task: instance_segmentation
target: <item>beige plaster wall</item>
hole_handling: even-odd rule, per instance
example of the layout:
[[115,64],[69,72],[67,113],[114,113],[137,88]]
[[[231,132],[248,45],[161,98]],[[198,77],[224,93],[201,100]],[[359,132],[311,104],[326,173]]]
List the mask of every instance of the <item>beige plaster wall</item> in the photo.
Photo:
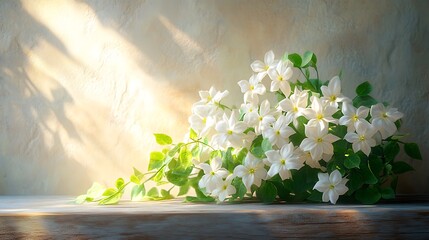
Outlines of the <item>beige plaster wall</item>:
[[0,4],[0,194],[76,194],[84,192],[94,180],[110,184],[115,178],[128,175],[134,166],[144,169],[149,151],[155,147],[152,132],[165,132],[180,140],[187,129],[187,117],[192,103],[198,100],[198,91],[214,85],[217,89],[230,89],[229,103],[239,103],[241,99],[236,81],[250,77],[250,63],[256,59],[262,59],[265,51],[273,49],[278,56],[286,51],[302,53],[306,50],[312,50],[318,55],[321,76],[327,80],[342,70],[345,93],[354,97],[354,88],[361,82],[368,80],[374,85],[376,98],[391,103],[405,113],[403,132],[410,133],[409,140],[420,144],[425,162],[410,162],[418,170],[400,178],[400,193],[429,193],[429,143],[429,107],[429,14],[429,1],[190,1],[124,1],[2,0]]

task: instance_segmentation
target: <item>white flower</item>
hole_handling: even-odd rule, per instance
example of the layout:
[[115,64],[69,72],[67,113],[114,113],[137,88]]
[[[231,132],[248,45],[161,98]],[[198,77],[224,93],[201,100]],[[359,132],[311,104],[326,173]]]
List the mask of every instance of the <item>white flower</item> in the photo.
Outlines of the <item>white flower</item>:
[[239,165],[235,167],[234,171],[234,175],[235,175],[242,178],[242,180],[248,191],[250,191],[252,184],[254,184],[259,187],[261,184],[261,180],[265,179],[267,174],[263,161],[259,159],[254,156],[249,152],[246,156],[244,161],[244,165]]
[[235,176],[232,174],[231,174],[223,181],[222,182],[217,188],[212,191],[212,195],[216,197],[218,197],[219,201],[223,202],[227,197],[232,195],[236,193],[236,189],[235,187],[231,185],[231,183]]
[[282,180],[291,178],[290,169],[299,169],[303,167],[303,163],[298,155],[294,153],[294,145],[291,143],[285,145],[279,150],[271,150],[266,152],[266,154],[268,161],[271,165],[269,170],[267,174],[271,177],[277,174],[279,174]]
[[259,108],[259,112],[254,111],[251,113],[246,117],[248,122],[252,123],[252,126],[255,127],[255,133],[260,134],[266,126],[276,121],[275,115],[279,114],[278,113],[277,111],[273,111],[270,106],[270,102],[268,100],[264,100],[261,104]]
[[288,60],[286,61],[281,61],[277,64],[276,68],[271,68],[268,70],[268,74],[272,81],[270,90],[271,92],[275,92],[279,90],[280,89],[287,98],[290,94],[291,90],[288,80],[292,78],[293,72],[290,61]]
[[278,62],[278,61],[274,59],[275,57],[273,51],[269,51],[265,54],[264,58],[264,62],[263,62],[259,60],[254,61],[251,65],[252,70],[258,74],[261,80],[262,79],[266,76],[268,70],[272,68],[275,68]]
[[293,129],[287,125],[291,124],[290,123],[285,116],[281,116],[270,126],[264,127],[263,131],[262,133],[263,137],[268,139],[272,145],[276,145],[280,148],[286,144],[289,140],[288,138],[296,132]]
[[296,154],[300,157],[301,161],[306,163],[306,164],[312,168],[320,169],[323,171],[327,170],[326,169],[326,168],[321,166],[319,162],[319,160],[313,160],[312,156],[311,158],[311,153],[308,151],[303,151],[299,146],[295,151]]
[[197,166],[208,161],[210,158],[211,150],[212,149],[207,146],[201,144],[199,148],[199,149],[198,153],[196,157],[192,159],[192,163],[196,166]]
[[319,180],[315,185],[313,189],[315,189],[323,193],[322,198],[322,202],[326,202],[330,201],[333,205],[336,203],[339,197],[339,195],[343,195],[344,194],[348,191],[348,187],[345,184],[347,183],[348,179],[344,178],[342,178],[341,174],[338,170],[334,170],[330,175],[327,173],[318,173],[318,176]]
[[256,127],[257,124],[258,126],[258,115],[259,117],[258,110],[258,106],[252,103],[243,103],[241,106],[240,111],[241,109],[242,114],[244,114],[243,121],[250,127]]
[[363,121],[367,121],[364,119],[368,116],[369,110],[370,109],[364,106],[361,106],[357,109],[348,102],[344,102],[342,106],[342,112],[344,115],[339,120],[339,124],[342,125],[346,125],[348,130],[346,131],[351,132],[355,131],[357,123]]
[[323,154],[329,154],[327,155],[333,154],[333,147],[332,143],[340,139],[338,137],[328,133],[328,128],[322,128],[315,126],[305,125],[305,133],[307,137],[301,142],[300,147],[303,151],[310,151],[311,156],[313,160],[317,161],[321,159]]
[[247,126],[244,122],[238,121],[238,115],[237,111],[233,111],[228,119],[225,113],[222,120],[218,122],[215,127],[217,134],[213,136],[212,141],[213,145],[225,148],[230,146],[240,148],[243,144],[244,132],[247,128]]
[[379,130],[381,134],[383,139],[387,138],[391,136],[395,133],[397,129],[395,124],[393,123],[404,116],[403,115],[403,114],[396,109],[396,108],[384,107],[384,105],[380,103],[375,105],[371,106],[370,112],[372,119],[372,124]]
[[316,125],[321,126],[318,128],[328,128],[329,124],[329,122],[333,123],[337,123],[337,119],[334,119],[332,116],[337,110],[338,109],[328,104],[323,104],[320,98],[314,96],[310,99],[312,100],[311,108],[308,109],[304,109],[303,114],[304,112],[305,117],[310,120],[307,124],[312,126]]
[[193,107],[193,114],[190,116],[188,120],[191,126],[191,128],[197,132],[199,137],[203,137],[207,135],[213,128],[216,123],[216,119],[215,117],[214,110],[211,106],[203,105],[197,105]]
[[202,169],[203,169],[205,175],[200,179],[199,183],[199,187],[202,188],[206,188],[206,192],[211,192],[217,188],[217,187],[223,183],[222,179],[228,175],[229,173],[226,169],[222,168],[222,162],[221,158],[217,157],[210,161],[210,165],[206,163],[203,163],[198,166]]
[[322,86],[321,89],[323,96],[321,99],[328,102],[328,103],[336,108],[338,108],[338,102],[342,102],[347,99],[341,92],[341,84],[340,80],[338,76],[335,76],[329,81],[328,86]]
[[372,125],[365,120],[364,120],[357,123],[356,130],[357,133],[352,132],[348,132],[344,137],[344,139],[352,144],[353,151],[356,153],[360,150],[366,155],[369,156],[372,147],[376,146],[376,142],[373,138],[374,134],[378,131]]
[[226,90],[222,92],[218,91],[213,87],[212,87],[208,90],[210,91],[199,91],[199,93],[201,100],[195,104],[198,105],[215,104],[219,104],[222,99],[226,97],[226,96],[230,93]]
[[262,95],[265,93],[266,89],[264,85],[260,82],[262,80],[255,74],[253,74],[249,79],[248,81],[244,80],[239,81],[238,84],[241,88],[241,92],[244,93],[244,100],[245,102],[258,103],[259,101],[258,95]]
[[293,94],[288,98],[286,98],[279,102],[279,109],[286,112],[286,117],[289,121],[293,121],[294,126],[297,127],[298,123],[297,119],[299,116],[303,116],[304,109],[307,107],[308,101],[308,92],[306,91],[299,91],[296,87],[295,90]]

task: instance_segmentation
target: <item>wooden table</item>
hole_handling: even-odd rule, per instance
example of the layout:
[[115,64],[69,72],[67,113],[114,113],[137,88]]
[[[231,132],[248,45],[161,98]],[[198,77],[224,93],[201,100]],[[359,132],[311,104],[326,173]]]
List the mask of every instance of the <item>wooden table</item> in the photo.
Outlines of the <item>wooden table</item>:
[[125,201],[115,206],[99,206],[95,204],[76,205],[72,203],[72,197],[58,196],[0,196],[0,239],[28,238],[33,239],[185,239],[292,239],[336,238],[341,239],[429,239],[429,202],[423,201],[412,203],[393,203],[374,205],[285,204],[266,205],[258,203],[234,204],[198,204],[184,203],[180,200],[157,202],[135,202]]

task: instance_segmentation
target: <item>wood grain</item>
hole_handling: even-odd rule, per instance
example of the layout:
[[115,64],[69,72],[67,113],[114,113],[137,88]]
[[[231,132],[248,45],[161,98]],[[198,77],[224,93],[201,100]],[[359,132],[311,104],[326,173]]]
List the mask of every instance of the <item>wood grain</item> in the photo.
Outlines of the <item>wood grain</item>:
[[165,202],[127,202],[114,206],[98,206],[93,204],[77,205],[70,203],[71,198],[63,197],[2,197],[0,199],[0,239],[96,239],[250,239],[321,239],[325,238],[358,239],[429,239],[429,202],[407,203],[395,203],[366,206],[362,205],[295,204],[280,204],[266,205],[257,203],[239,204],[189,204],[176,200]]

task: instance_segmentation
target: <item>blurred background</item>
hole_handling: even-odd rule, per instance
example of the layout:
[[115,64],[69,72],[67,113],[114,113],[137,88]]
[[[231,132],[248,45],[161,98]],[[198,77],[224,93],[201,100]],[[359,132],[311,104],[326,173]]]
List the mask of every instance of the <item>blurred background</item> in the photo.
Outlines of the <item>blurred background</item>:
[[419,143],[424,161],[412,161],[402,153],[402,157],[417,170],[402,176],[399,181],[399,194],[429,194],[429,14],[429,1],[237,1],[212,1],[206,0],[162,1],[2,0],[0,4],[0,194],[82,194],[95,181],[111,185],[116,178],[130,176],[133,166],[145,170],[149,152],[157,148],[151,133],[164,132],[180,142],[188,128],[187,120],[193,102],[199,100],[198,92],[214,86],[220,90],[228,89],[231,93],[226,102],[237,105],[243,100],[237,82],[251,75],[250,63],[257,59],[263,59],[265,52],[272,49],[278,58],[285,52],[313,51],[318,57],[320,77],[326,81],[342,71],[343,92],[350,97],[355,97],[354,88],[361,83],[369,80],[374,88],[373,96],[378,100],[387,102],[405,113],[402,132],[411,134],[406,140]]

